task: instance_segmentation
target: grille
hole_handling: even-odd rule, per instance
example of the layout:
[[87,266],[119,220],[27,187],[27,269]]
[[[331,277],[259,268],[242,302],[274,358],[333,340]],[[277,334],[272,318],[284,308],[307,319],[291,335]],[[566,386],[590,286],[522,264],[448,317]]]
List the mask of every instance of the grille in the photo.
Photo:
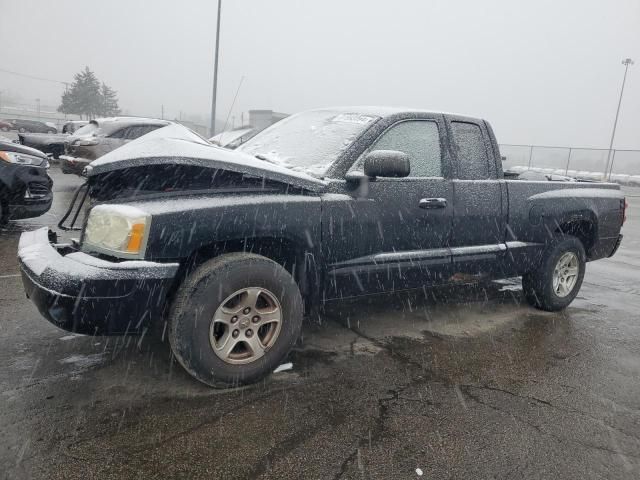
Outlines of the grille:
[[48,185],[44,184],[32,182],[28,184],[28,189],[30,194],[35,197],[42,197],[48,195],[50,191]]

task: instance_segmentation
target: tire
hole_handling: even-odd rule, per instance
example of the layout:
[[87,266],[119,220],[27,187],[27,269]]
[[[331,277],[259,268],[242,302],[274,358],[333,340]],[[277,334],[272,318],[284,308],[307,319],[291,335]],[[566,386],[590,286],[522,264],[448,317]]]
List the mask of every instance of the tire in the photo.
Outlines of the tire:
[[23,127],[22,127],[17,130],[21,133],[25,133],[26,131],[27,130]]
[[0,129],[4,132],[8,132],[9,130],[9,128],[7,127],[3,127]]
[[56,132],[52,130],[48,130],[47,133],[50,134],[55,134]]
[[[227,388],[255,382],[270,374],[285,358],[299,337],[302,325],[303,303],[299,289],[291,275],[279,264],[262,256],[246,253],[233,253],[222,255],[206,262],[195,269],[184,281],[178,290],[169,312],[169,340],[173,353],[178,361],[191,376],[210,387]],[[252,337],[248,337],[257,318],[267,322],[267,315],[276,315],[271,313],[261,313],[265,308],[255,308],[261,303],[272,303],[271,310],[280,312],[279,328],[277,323],[265,323],[262,328],[258,325]],[[263,327],[270,331],[263,339],[268,345],[261,356],[251,356],[249,342],[259,339],[262,345]],[[213,345],[227,345],[226,341],[236,343],[224,360],[223,348],[216,354]],[[239,306],[254,305],[254,309],[248,314],[245,309],[231,314]],[[258,300],[251,302],[249,294],[258,290]],[[213,320],[225,317],[225,322]],[[237,292],[243,292],[237,296],[233,296]]]
[[[538,269],[523,275],[522,282],[524,294],[528,303],[536,308],[547,311],[558,311],[567,307],[574,299],[578,293],[582,284],[585,272],[586,262],[586,255],[582,243],[574,236],[558,235],[547,249],[544,255],[544,260]],[[567,281],[554,285],[554,277],[556,269],[561,259],[565,262],[570,259],[574,262],[565,267],[560,270],[566,272],[574,270],[571,265],[575,264],[577,269],[577,275],[564,275],[560,274],[560,278],[564,277]]]

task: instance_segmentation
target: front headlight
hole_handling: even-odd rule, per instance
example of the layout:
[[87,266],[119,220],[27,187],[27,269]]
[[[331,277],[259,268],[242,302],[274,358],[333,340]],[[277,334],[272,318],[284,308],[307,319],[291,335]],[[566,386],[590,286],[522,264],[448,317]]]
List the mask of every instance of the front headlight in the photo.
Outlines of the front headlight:
[[93,207],[90,211],[84,233],[82,247],[83,251],[91,251],[124,258],[143,258],[145,251],[151,220],[151,216],[139,208],[126,205],[119,205],[106,204]]
[[40,157],[26,154],[22,153],[14,152],[0,151],[0,159],[10,163],[25,165],[37,166],[41,166],[46,160]]
[[99,144],[99,142],[97,138],[82,138],[75,140],[73,143],[74,146],[94,146]]

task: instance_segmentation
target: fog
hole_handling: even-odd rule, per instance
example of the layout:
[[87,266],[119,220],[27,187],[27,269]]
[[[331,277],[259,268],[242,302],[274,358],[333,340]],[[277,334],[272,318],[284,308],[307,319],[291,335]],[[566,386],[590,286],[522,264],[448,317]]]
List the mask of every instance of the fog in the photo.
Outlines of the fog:
[[[242,111],[259,108],[288,112],[323,106],[367,104],[405,106],[470,114],[490,120],[501,143],[516,143],[608,147],[623,71],[621,60],[628,56],[640,62],[640,2],[633,0],[515,2],[507,0],[406,1],[338,0],[315,1],[283,0],[223,0],[220,58],[219,119],[234,115],[237,126]],[[99,3],[73,0],[54,2],[27,0],[0,0],[0,69],[61,81],[71,81],[74,74],[86,65],[118,92],[122,109],[129,114],[159,116],[164,105],[165,119],[196,114],[206,125],[210,108],[216,12],[216,1],[114,0]],[[630,67],[615,146],[640,149],[640,63]],[[64,85],[0,72],[0,90],[4,96],[32,104],[36,98],[49,105],[57,105]],[[244,77],[235,106],[229,111],[237,89]]]

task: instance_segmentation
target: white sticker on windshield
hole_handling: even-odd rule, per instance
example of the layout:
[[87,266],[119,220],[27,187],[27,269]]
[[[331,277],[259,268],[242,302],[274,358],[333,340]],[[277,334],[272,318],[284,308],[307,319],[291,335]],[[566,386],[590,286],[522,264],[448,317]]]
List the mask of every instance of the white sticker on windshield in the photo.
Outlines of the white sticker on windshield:
[[367,124],[372,122],[376,117],[355,113],[343,113],[345,114],[340,114],[333,117],[332,122],[342,123],[363,124]]

